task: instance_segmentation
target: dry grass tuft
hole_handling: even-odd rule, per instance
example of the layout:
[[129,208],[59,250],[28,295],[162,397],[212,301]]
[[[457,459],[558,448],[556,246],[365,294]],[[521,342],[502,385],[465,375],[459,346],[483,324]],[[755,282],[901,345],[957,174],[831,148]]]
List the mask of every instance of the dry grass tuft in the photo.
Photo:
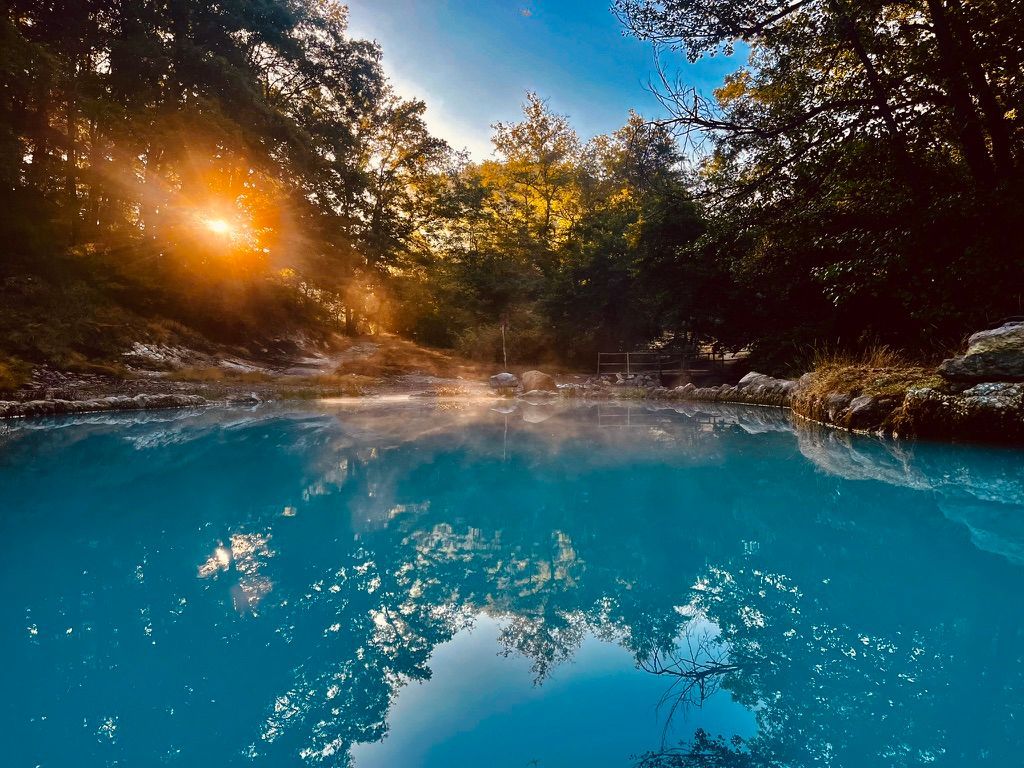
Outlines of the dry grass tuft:
[[179,381],[194,383],[217,383],[262,384],[274,381],[274,375],[263,371],[247,371],[216,366],[198,366],[179,369],[170,373],[169,378]]
[[812,360],[814,369],[826,367],[861,367],[877,369],[884,368],[905,367],[909,364],[905,356],[899,351],[885,345],[877,345],[868,348],[858,355],[835,351],[827,348],[815,348]]
[[32,369],[31,366],[15,358],[10,358],[0,357],[0,392],[12,392],[17,390],[26,384],[31,376]]
[[846,393],[855,396],[901,396],[909,389],[917,387],[936,387],[943,383],[934,368],[912,364],[901,353],[886,346],[877,346],[866,350],[859,356],[823,351],[816,352],[813,367],[813,379],[804,390],[802,397],[824,397],[836,393]]
[[101,359],[90,359],[81,353],[72,351],[54,356],[52,362],[57,368],[74,373],[98,375],[121,379],[126,378],[128,374],[127,370],[121,362]]
[[301,376],[283,377],[277,381],[282,391],[290,397],[301,399],[314,399],[334,397],[362,397],[368,395],[382,383],[378,378],[354,374],[339,374],[335,373],[309,377]]

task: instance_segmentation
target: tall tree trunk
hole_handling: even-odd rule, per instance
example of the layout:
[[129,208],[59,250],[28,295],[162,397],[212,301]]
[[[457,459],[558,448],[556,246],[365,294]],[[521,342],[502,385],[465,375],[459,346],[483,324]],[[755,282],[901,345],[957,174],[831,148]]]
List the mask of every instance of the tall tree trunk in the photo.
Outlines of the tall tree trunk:
[[169,105],[179,107],[185,103],[187,94],[186,85],[183,78],[186,58],[186,41],[190,39],[191,25],[191,10],[184,3],[171,3],[169,7],[170,26],[173,38],[172,61],[173,74],[169,79],[168,96],[166,100]]
[[146,239],[152,239],[152,228],[154,215],[150,195],[151,177],[154,171],[151,167],[153,163],[153,151],[152,143],[149,143],[142,154],[141,167],[140,192],[135,196],[138,201],[138,214],[136,224]]
[[975,41],[962,4],[960,0],[948,0],[947,18],[953,38],[959,50],[964,69],[984,117],[985,128],[991,141],[992,155],[997,176],[1004,179],[1013,176],[1015,163],[1010,127],[1006,119],[1006,108],[1000,104],[997,94],[986,74],[981,54]]
[[99,221],[101,208],[102,186],[100,179],[101,160],[100,141],[100,129],[98,120],[93,120],[90,125],[89,136],[89,179],[86,230],[86,237],[95,237],[101,227]]
[[[65,171],[65,179],[67,203],[70,217],[70,228],[69,237],[71,246],[78,245],[80,230],[80,217],[79,213],[77,160],[78,154],[78,99],[74,84],[70,85],[66,108],[66,151],[67,157]],[[72,79],[76,78],[76,73],[72,71]]]
[[49,107],[48,98],[39,105],[33,117],[32,131],[34,135],[32,153],[32,161],[29,176],[32,185],[37,189],[46,190],[49,179],[50,153],[49,139],[50,127]]
[[938,49],[940,68],[946,83],[950,105],[953,111],[954,127],[958,133],[965,160],[978,186],[991,186],[996,180],[996,169],[990,157],[982,122],[972,99],[969,80],[963,69],[963,61],[959,55],[948,13],[942,0],[926,0]]

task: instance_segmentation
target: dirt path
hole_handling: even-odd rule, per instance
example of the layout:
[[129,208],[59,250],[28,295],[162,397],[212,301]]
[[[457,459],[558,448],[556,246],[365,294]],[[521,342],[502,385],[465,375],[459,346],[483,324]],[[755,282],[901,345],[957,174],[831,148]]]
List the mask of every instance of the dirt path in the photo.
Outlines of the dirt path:
[[376,342],[361,341],[353,344],[347,348],[339,351],[310,356],[297,359],[292,366],[281,371],[282,375],[289,376],[316,376],[334,373],[343,366],[363,360],[367,360],[379,352],[381,345]]

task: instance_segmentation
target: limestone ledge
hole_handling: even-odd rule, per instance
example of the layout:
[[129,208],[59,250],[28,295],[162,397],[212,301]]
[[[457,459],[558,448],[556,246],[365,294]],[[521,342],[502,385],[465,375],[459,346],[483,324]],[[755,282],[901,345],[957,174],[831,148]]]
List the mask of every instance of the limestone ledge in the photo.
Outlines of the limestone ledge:
[[1024,382],[984,382],[971,386],[950,384],[937,388],[911,388],[900,394],[878,396],[847,392],[817,393],[812,385],[814,374],[807,374],[798,380],[776,379],[759,373],[750,373],[737,384],[701,388],[690,384],[672,389],[653,387],[641,391],[607,390],[601,395],[615,397],[639,397],[656,400],[732,403],[791,408],[795,416],[850,432],[875,434],[891,437],[1024,444]]
[[[824,395],[809,395],[809,377],[803,377],[786,390],[789,406],[796,415],[812,421],[852,432],[876,434],[893,437],[962,441],[1024,444],[1024,383],[986,382],[969,387],[911,388],[901,395],[872,396],[846,392],[835,392]],[[741,386],[736,399],[730,390],[720,390],[710,394],[719,401],[750,402],[761,404],[776,404],[772,397],[756,391],[744,391]],[[697,390],[693,396],[703,400],[701,391]]]
[[23,402],[11,401],[0,401],[0,419],[10,419],[110,411],[150,410],[174,408],[194,408],[205,407],[211,403],[205,398],[193,395],[167,394],[140,394],[133,397],[125,396],[115,396],[85,400],[67,400],[63,399],[37,400]]

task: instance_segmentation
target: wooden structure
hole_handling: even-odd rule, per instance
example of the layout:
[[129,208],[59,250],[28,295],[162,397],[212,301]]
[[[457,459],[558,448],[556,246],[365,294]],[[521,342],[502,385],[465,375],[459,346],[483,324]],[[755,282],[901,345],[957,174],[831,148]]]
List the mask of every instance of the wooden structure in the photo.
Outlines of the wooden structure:
[[598,353],[598,376],[619,374],[628,375],[646,374],[651,375],[679,374],[710,371],[724,363],[724,356],[713,351],[702,351],[694,350],[686,354],[681,353],[648,352]]

